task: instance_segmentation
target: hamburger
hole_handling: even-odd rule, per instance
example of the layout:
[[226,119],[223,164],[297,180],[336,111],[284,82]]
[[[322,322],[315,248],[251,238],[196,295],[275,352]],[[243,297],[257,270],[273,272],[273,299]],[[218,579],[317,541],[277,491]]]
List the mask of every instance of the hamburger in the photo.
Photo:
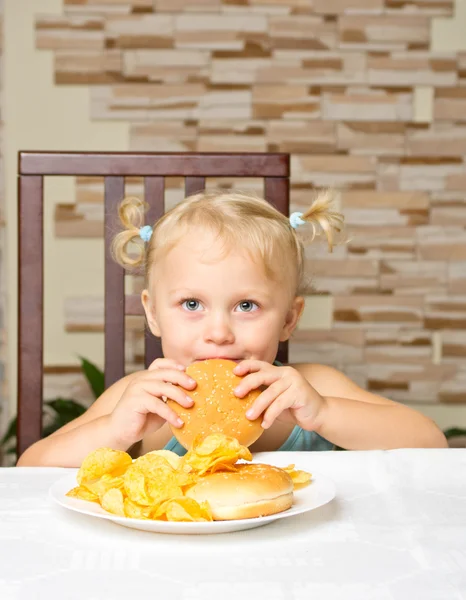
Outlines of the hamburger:
[[243,398],[236,397],[233,391],[240,382],[242,378],[234,374],[233,370],[236,365],[234,361],[223,359],[210,359],[193,363],[187,367],[186,373],[198,383],[194,391],[186,391],[195,402],[190,408],[186,408],[171,400],[166,401],[168,405],[175,411],[185,423],[180,429],[170,425],[172,433],[182,446],[189,450],[195,438],[199,436],[204,437],[213,433],[221,433],[236,438],[240,444],[247,447],[254,443],[264,431],[261,425],[261,418],[252,421],[247,418],[245,413],[249,409],[260,394],[262,390],[252,390]]
[[293,482],[291,477],[285,470],[266,464],[236,464],[237,471],[233,472],[220,471],[202,477],[191,487],[186,491],[185,495],[199,502],[208,502],[214,520],[232,520],[256,518],[282,512],[290,508],[293,503]]

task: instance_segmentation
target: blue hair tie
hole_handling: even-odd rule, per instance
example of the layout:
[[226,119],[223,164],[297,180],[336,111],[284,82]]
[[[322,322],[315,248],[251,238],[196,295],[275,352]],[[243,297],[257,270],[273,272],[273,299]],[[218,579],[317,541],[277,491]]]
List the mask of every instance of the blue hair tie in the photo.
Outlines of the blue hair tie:
[[153,231],[151,226],[149,225],[145,225],[139,229],[139,235],[142,240],[146,243],[150,241],[152,234]]
[[307,224],[306,223],[306,221],[301,218],[303,214],[302,212],[295,212],[291,214],[289,218],[290,224],[293,229],[295,229],[301,225]]

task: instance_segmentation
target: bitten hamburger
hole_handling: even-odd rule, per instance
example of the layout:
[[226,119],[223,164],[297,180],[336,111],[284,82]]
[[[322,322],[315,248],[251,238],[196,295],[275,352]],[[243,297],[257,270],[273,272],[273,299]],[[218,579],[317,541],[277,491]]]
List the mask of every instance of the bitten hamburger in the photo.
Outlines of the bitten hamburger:
[[237,464],[237,472],[218,472],[201,477],[198,482],[186,491],[186,495],[199,503],[208,502],[214,520],[224,520],[247,519],[265,516],[285,511],[293,505],[293,482],[291,477],[285,470],[266,464]]
[[222,359],[211,359],[193,363],[187,367],[186,373],[198,383],[194,391],[186,391],[194,401],[193,407],[186,408],[171,400],[166,401],[168,405],[177,413],[184,422],[183,428],[171,427],[172,434],[188,450],[197,436],[204,436],[214,433],[221,433],[236,438],[240,444],[248,447],[256,441],[263,432],[261,425],[261,418],[252,421],[247,418],[245,414],[260,394],[261,390],[253,390],[243,398],[236,397],[233,392],[242,379],[234,374],[233,370],[236,365],[234,361]]

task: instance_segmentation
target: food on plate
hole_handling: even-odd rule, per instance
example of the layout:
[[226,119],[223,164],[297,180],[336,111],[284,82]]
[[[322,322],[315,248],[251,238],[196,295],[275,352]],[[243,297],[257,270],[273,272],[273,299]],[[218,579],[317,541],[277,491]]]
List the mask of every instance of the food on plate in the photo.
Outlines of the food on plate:
[[180,417],[185,422],[181,428],[170,426],[173,434],[182,446],[189,449],[196,437],[208,435],[212,433],[221,433],[236,438],[240,444],[248,447],[256,441],[263,432],[260,417],[252,421],[247,418],[245,414],[262,391],[257,389],[250,392],[243,398],[239,398],[232,393],[242,379],[234,374],[233,370],[236,365],[234,361],[223,359],[210,359],[193,363],[186,368],[186,373],[197,382],[197,387],[192,391],[186,391],[194,401],[193,406],[186,408],[171,400],[166,402]]
[[186,496],[195,500],[200,503],[205,502],[209,504],[214,520],[222,520],[245,519],[269,515],[284,511],[291,507],[293,503],[293,481],[289,473],[280,468],[265,464],[239,464],[236,471],[224,472],[216,472],[202,477],[191,487],[186,492]]
[[106,448],[100,448],[90,453],[84,460],[77,474],[77,485],[67,493],[68,497],[98,503],[106,511],[121,517],[170,521],[201,521],[247,519],[281,512],[291,507],[293,502],[293,490],[311,482],[311,474],[295,469],[293,464],[283,469],[265,464],[250,463],[252,456],[249,450],[232,437],[217,433],[206,436],[197,436],[191,448],[182,458],[166,449],[150,452],[133,461],[127,453]]
[[183,461],[187,469],[196,473],[200,476],[220,470],[236,470],[236,464],[239,459],[250,461],[252,460],[252,455],[249,449],[239,443],[237,439],[223,434],[212,434],[205,437],[199,436],[195,439],[191,450],[187,452],[183,458]]

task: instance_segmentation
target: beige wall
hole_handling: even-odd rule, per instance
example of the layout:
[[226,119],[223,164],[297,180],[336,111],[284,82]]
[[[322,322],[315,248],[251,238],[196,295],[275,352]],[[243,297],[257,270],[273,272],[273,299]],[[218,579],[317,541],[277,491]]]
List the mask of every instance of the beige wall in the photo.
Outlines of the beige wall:
[[[432,49],[439,52],[462,51],[466,51],[466,0],[456,0],[454,18],[445,19],[441,18],[435,19],[432,24]],[[435,420],[443,428],[451,426],[454,423],[459,426],[466,427],[466,406],[424,405],[423,412]],[[417,106],[416,113],[421,114],[432,114],[431,103],[432,89],[428,88],[424,98],[420,97],[419,102]],[[422,100],[427,96],[427,100],[423,103]],[[425,120],[429,121],[432,120],[428,118]],[[428,107],[426,112],[426,103]]]
[[[108,123],[90,122],[89,92],[86,87],[54,85],[53,58],[51,52],[35,50],[35,18],[39,12],[49,13],[62,13],[63,7],[61,0],[5,0],[5,72],[4,79],[5,133],[4,140],[7,234],[8,314],[8,378],[10,405],[13,409],[16,386],[16,262],[16,174],[17,154],[18,150],[101,150],[125,150],[128,146],[128,125],[124,123]],[[102,335],[96,334],[66,333],[64,325],[64,301],[66,296],[97,294],[102,292],[102,240],[55,239],[53,215],[55,203],[74,202],[74,182],[70,177],[46,180],[45,238],[46,242],[45,264],[46,316],[45,329],[46,349],[45,364],[61,365],[77,364],[76,354],[82,354],[92,360],[100,361],[103,354]]]
[[[87,85],[54,84],[54,52],[36,49],[35,18],[39,15],[63,15],[63,3],[58,0],[5,0],[5,65],[4,88],[5,131],[3,151],[5,157],[6,191],[8,302],[8,367],[10,405],[13,410],[15,397],[16,331],[16,157],[18,149],[118,150],[151,148],[155,144],[153,130],[161,131],[161,149],[180,149],[196,142],[189,128],[169,123],[163,128],[163,113],[155,117],[155,128],[135,125],[128,122],[130,112],[112,112],[114,98],[103,88],[94,97],[93,109],[90,100],[91,88]],[[72,180],[59,179],[47,182],[46,229],[46,351],[45,362],[49,365],[76,365],[76,353],[97,361],[102,358],[102,335],[95,333],[66,333],[65,328],[64,299],[100,295],[102,290],[102,265],[94,257],[102,258],[102,241],[96,238],[75,239],[55,237],[53,219],[56,204],[75,204],[75,188]],[[297,181],[304,182],[367,185],[379,178],[377,185],[392,185],[397,177],[412,177],[411,172],[377,174],[373,157],[359,155],[351,131],[347,131],[351,157],[335,158],[334,162],[299,154],[293,162],[293,175]],[[231,106],[223,105],[226,97],[221,94],[199,105],[203,119],[204,137],[200,137],[198,149],[225,149],[225,145],[238,144],[234,149],[243,149],[242,143],[252,144],[249,149],[267,148],[263,138],[216,134]],[[429,51],[454,52],[466,49],[466,0],[458,0],[455,18],[433,18]],[[276,102],[266,88],[256,90],[257,110],[259,115],[280,114],[296,111],[306,117],[316,99],[306,96],[296,101],[285,85],[285,95]],[[314,338],[306,332],[319,328],[330,331],[334,312],[332,297],[310,299],[301,328],[304,352],[308,352]],[[412,122],[431,123],[435,113],[434,84],[413,86],[412,106],[402,95],[393,109],[401,114],[412,110]],[[466,405],[425,403],[417,401],[416,406],[437,420],[442,427],[454,424],[466,426]],[[125,68],[141,73],[157,69],[149,55],[129,52]],[[334,146],[327,128],[315,130],[315,121],[308,120],[304,136],[315,135],[312,141],[319,147]],[[372,272],[369,263],[358,263],[353,254],[350,264],[355,265],[354,282],[371,285]],[[237,93],[239,131],[246,125],[252,114],[240,103],[249,98],[248,92]],[[351,107],[346,96],[327,106],[328,114],[350,114]],[[357,220],[361,206],[353,197],[347,200],[348,214]],[[358,341],[351,340],[347,347],[341,340],[346,334],[338,330],[337,352],[358,347]],[[292,129],[282,130],[279,122],[275,131],[276,141],[283,133],[285,141],[293,138]],[[377,115],[373,120],[382,120],[392,107],[390,97]],[[374,110],[375,105],[367,96],[358,110]],[[393,218],[397,200],[391,198],[386,218]],[[75,59],[67,59],[61,81],[70,75],[65,71]],[[338,6],[352,5],[344,0],[332,4],[338,14]],[[340,312],[349,310],[352,293],[348,292],[349,299]],[[195,63],[188,65],[188,74],[198,68]],[[218,66],[213,76],[222,77],[222,68]],[[209,112],[215,102],[219,102],[218,112]],[[433,363],[440,362],[439,354],[434,351]],[[332,35],[323,31],[321,40],[327,40]],[[335,285],[335,280],[325,281],[321,273],[323,284]],[[197,95],[199,86],[195,84],[189,88]],[[422,213],[426,199],[421,198],[419,205]],[[294,353],[299,355],[301,344],[296,343]],[[171,115],[184,115],[177,112],[176,101]],[[289,107],[280,113],[280,101]],[[325,338],[322,343],[326,347],[334,343]],[[415,320],[417,307],[409,307]],[[448,172],[433,183],[449,178]],[[375,144],[393,143],[376,139]],[[400,274],[401,279],[410,276],[409,272]],[[122,101],[133,102],[130,94]],[[170,62],[174,58],[168,53],[165,58]],[[302,132],[299,120],[296,135]],[[342,253],[340,268],[347,256]],[[238,64],[231,72],[244,68]],[[299,193],[293,196],[299,205]],[[322,262],[322,270],[331,266]],[[361,372],[353,368],[355,377]],[[336,272],[339,267],[337,252]],[[442,76],[433,72],[433,78]]]

